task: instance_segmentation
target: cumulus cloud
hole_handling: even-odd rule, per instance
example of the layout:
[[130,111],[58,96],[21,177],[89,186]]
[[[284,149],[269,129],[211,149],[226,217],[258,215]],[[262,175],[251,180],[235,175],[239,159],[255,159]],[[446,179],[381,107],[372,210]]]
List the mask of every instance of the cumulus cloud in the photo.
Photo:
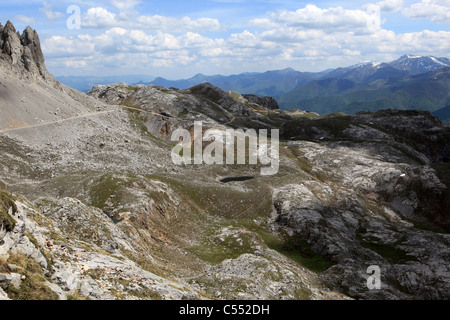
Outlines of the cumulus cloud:
[[95,44],[94,44],[90,35],[83,34],[76,37],[54,36],[45,39],[42,43],[43,50],[47,54],[49,58],[64,58],[88,56],[94,54],[94,50]]
[[115,14],[101,7],[94,7],[88,9],[84,15],[82,21],[82,27],[106,28],[118,25],[119,21],[116,18]]
[[222,30],[220,23],[217,19],[209,18],[204,18],[192,19],[186,16],[181,18],[161,16],[162,15],[137,15],[139,16],[115,14],[102,7],[92,7],[87,10],[82,19],[82,27],[93,28],[99,28],[101,29],[114,27],[131,28],[137,28],[149,31],[162,31],[176,33],[181,33],[189,31],[203,30],[214,31],[218,31]]
[[55,20],[64,17],[65,15],[64,13],[55,11],[53,10],[53,6],[52,4],[45,1],[43,3],[43,7],[38,10],[44,13],[45,17],[50,20]]
[[[104,29],[94,35],[82,34],[75,36],[52,36],[43,41],[44,52],[51,60],[51,66],[59,65],[61,68],[69,66],[92,70],[106,68],[125,68],[130,71],[134,68],[140,72],[143,68],[178,71],[189,67],[192,73],[205,72],[205,67],[214,72],[226,69],[233,72],[246,71],[260,71],[290,66],[300,70],[322,70],[332,67],[347,65],[363,60],[390,60],[408,52],[446,56],[450,50],[450,31],[427,31],[404,33],[397,33],[382,28],[380,20],[380,12],[392,12],[401,9],[403,1],[385,0],[365,6],[359,10],[350,10],[340,7],[320,8],[315,5],[308,5],[295,11],[282,10],[270,13],[249,22],[246,30],[211,36],[209,31],[223,31],[219,20],[210,18],[168,17],[157,15],[146,15],[124,16],[101,7],[90,8],[83,16],[82,25],[86,28],[100,28]],[[439,2],[443,5],[450,0]]]
[[122,11],[127,11],[132,9],[142,2],[143,1],[137,0],[111,0],[111,4],[116,8]]
[[450,23],[450,0],[422,0],[422,1],[411,5],[410,7],[404,9],[403,13],[406,17],[414,19],[418,19],[422,18],[429,19],[434,22],[445,23]]
[[216,19],[208,18],[204,18],[192,19],[186,16],[180,18],[160,16],[161,15],[154,15],[152,16],[144,15],[136,18],[132,24],[134,27],[138,27],[149,30],[158,30],[174,32],[182,32],[200,30],[216,31],[220,31],[221,27],[219,21]]
[[280,27],[290,27],[300,29],[305,29],[326,30],[329,32],[337,32],[345,30],[352,31],[360,31],[378,28],[381,24],[378,7],[376,6],[368,6],[366,10],[350,10],[339,7],[334,7],[322,9],[313,4],[309,4],[305,7],[292,12],[284,9],[270,14],[270,18],[255,19],[249,22],[252,24],[261,27],[269,28]]
[[386,12],[395,12],[401,10],[403,6],[403,0],[384,0],[377,3],[377,4],[380,8],[381,11]]
[[[192,64],[207,65],[215,63],[230,64],[244,63],[248,66],[266,64],[268,68],[275,63],[293,64],[297,62],[313,61],[323,64],[327,61],[341,65],[370,56],[398,56],[414,48],[415,52],[433,53],[450,51],[450,32],[442,31],[427,31],[399,34],[383,29],[368,35],[355,35],[344,32],[331,34],[321,30],[304,31],[300,30],[294,32],[280,29],[254,33],[247,30],[229,35],[227,38],[211,38],[195,32],[189,32],[179,35],[164,32],[150,33],[137,29],[130,30],[118,27],[114,27],[96,36],[82,35],[75,37],[52,36],[43,42],[44,51],[50,58],[71,57],[72,61],[88,61],[106,67],[113,62],[112,57],[122,57],[121,64],[134,65],[137,55],[141,62],[147,61],[146,67],[174,67]],[[85,57],[76,60],[73,57]]]
[[33,17],[31,17],[23,15],[17,15],[15,18],[15,20],[25,23],[29,25],[35,22],[37,20]]

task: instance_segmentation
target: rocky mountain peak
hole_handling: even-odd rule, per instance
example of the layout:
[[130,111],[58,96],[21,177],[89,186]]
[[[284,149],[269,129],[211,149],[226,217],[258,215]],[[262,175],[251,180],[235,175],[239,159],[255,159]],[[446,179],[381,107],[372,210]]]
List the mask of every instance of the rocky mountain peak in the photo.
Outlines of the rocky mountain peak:
[[450,62],[447,58],[437,58],[433,56],[416,56],[407,54],[394,61],[389,64],[398,69],[402,70],[406,70],[414,74],[427,73],[425,72],[435,71],[439,69],[444,67],[448,67]]
[[40,78],[48,82],[55,82],[54,78],[48,71],[45,65],[45,61],[41,46],[39,37],[36,31],[29,26],[21,34],[17,32],[13,24],[8,20],[4,28],[0,23],[0,59],[3,63],[4,66],[12,68],[17,73],[26,77],[36,79]]

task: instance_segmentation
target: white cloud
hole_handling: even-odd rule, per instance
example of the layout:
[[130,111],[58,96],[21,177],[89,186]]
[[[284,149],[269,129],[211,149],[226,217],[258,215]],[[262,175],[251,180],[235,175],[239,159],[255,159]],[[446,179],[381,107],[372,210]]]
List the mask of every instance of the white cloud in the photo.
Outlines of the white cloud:
[[[254,66],[266,65],[272,69],[278,64],[295,66],[296,63],[307,63],[309,68],[316,63],[323,69],[329,66],[325,62],[341,65],[373,57],[398,56],[408,52],[414,52],[435,54],[450,52],[450,32],[442,31],[427,31],[399,34],[386,30],[380,30],[369,35],[356,35],[350,32],[331,33],[321,30],[300,30],[284,29],[268,30],[261,33],[246,31],[232,34],[223,39],[214,39],[191,31],[180,35],[163,32],[153,34],[137,29],[128,30],[120,27],[114,27],[97,36],[81,35],[74,37],[65,37],[55,36],[44,40],[43,45],[45,54],[52,58],[68,57],[75,64],[81,65],[78,61],[84,61],[88,64],[96,64],[98,68],[114,65],[113,57],[122,59],[116,61],[116,65],[131,67],[136,65],[135,58],[139,57],[141,62],[147,61],[146,66],[171,67],[184,66],[190,64],[202,66],[215,63]],[[76,56],[82,58],[73,60]],[[86,57],[95,57],[90,60]]]
[[[309,4],[305,7],[292,12],[284,9],[271,14],[272,23],[267,24],[268,27],[273,27],[274,22],[280,25],[302,29],[307,29],[326,30],[329,32],[336,32],[345,30],[354,31],[366,31],[374,26],[381,26],[379,12],[374,12],[359,10],[350,10],[339,7],[334,7],[322,9],[313,4]],[[261,20],[252,21],[260,26],[267,21]]]
[[132,9],[142,2],[143,1],[137,0],[111,0],[111,4],[116,8],[122,11],[127,11]]
[[43,12],[46,18],[50,20],[53,20],[61,18],[65,16],[65,14],[61,12],[53,11],[53,5],[45,1],[43,3],[43,7],[38,10],[42,12]]
[[25,23],[29,25],[35,22],[37,20],[33,17],[29,17],[24,15],[17,15],[15,18],[15,20]]
[[84,56],[89,56],[95,53],[94,48],[95,46],[90,35],[80,35],[76,37],[53,36],[45,39],[42,43],[43,50],[48,57],[49,58],[68,58]]
[[377,3],[377,4],[380,8],[381,11],[386,12],[395,12],[401,10],[403,6],[403,0],[384,0]]
[[118,25],[118,21],[115,14],[101,7],[94,7],[88,9],[86,13],[83,15],[82,22],[82,27],[106,28]]
[[94,35],[79,35],[75,37],[65,37],[55,36],[43,40],[44,53],[51,59],[51,67],[58,66],[62,69],[70,65],[88,70],[103,70],[115,68],[125,70],[169,70],[174,74],[189,69],[191,74],[212,70],[215,74],[225,70],[233,72],[272,70],[289,66],[301,70],[316,71],[339,66],[349,65],[362,60],[374,60],[385,61],[392,60],[405,53],[428,54],[439,56],[447,56],[450,51],[450,31],[427,31],[404,33],[397,33],[382,28],[379,16],[379,11],[394,11],[400,9],[402,1],[388,0],[369,5],[360,10],[349,10],[339,7],[321,9],[313,4],[295,11],[284,10],[271,13],[249,22],[248,29],[217,37],[207,36],[206,31],[216,30],[222,31],[220,22],[216,19],[206,18],[195,19],[188,17],[177,18],[156,15],[127,17],[109,11],[102,7],[90,8],[83,16],[83,26],[87,26],[106,29]]
[[136,16],[132,14],[122,15],[118,15],[101,7],[92,7],[83,15],[82,24],[83,27],[98,28],[103,28],[120,27],[129,29],[132,28],[137,28],[152,31],[159,31],[177,33],[181,33],[189,31],[220,31],[222,28],[218,20],[211,18],[204,18],[192,19],[189,17],[169,17],[158,15],[141,15]]
[[137,17],[133,23],[134,26],[149,30],[157,30],[173,32],[177,32],[196,31],[196,30],[203,31],[220,31],[221,27],[219,21],[216,19],[208,18],[204,18],[192,19],[186,16],[180,18],[160,16],[161,15],[154,15],[152,16],[141,16]]
[[422,18],[429,19],[434,22],[446,23],[450,23],[450,0],[422,0],[421,2],[413,4],[409,7],[403,10],[403,14],[407,17],[413,19],[418,19]]

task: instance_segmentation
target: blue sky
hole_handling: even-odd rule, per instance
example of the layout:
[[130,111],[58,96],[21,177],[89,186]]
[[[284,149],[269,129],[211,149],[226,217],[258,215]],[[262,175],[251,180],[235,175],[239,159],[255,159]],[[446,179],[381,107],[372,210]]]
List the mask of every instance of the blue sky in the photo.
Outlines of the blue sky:
[[[211,74],[233,74],[245,72],[259,72],[290,67],[300,71],[320,71],[331,68],[350,65],[363,61],[388,61],[396,59],[402,54],[429,55],[449,58],[450,46],[450,0],[298,1],[268,0],[252,1],[234,0],[194,1],[91,0],[47,1],[20,0],[0,3],[0,21],[4,24],[10,19],[21,32],[28,24],[39,32],[48,69],[56,75],[100,75],[144,74],[175,79],[190,77],[198,73]],[[74,16],[66,12],[70,5],[80,10],[79,28],[69,28],[66,22]]]

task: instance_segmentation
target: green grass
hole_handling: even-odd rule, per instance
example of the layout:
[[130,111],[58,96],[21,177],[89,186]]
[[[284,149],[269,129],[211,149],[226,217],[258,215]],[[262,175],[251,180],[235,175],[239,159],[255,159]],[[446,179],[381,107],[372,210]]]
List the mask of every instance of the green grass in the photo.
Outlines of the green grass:
[[32,259],[21,254],[11,254],[7,263],[16,265],[18,268],[14,272],[19,272],[26,277],[25,278],[18,289],[13,286],[9,286],[5,291],[7,292],[9,298],[13,300],[57,300],[59,296],[47,286],[45,282],[48,280],[44,274],[40,265]]
[[178,114],[178,117],[181,118],[182,118],[188,115],[189,114],[189,110],[186,108],[184,108],[183,111]]
[[317,118],[321,118],[322,116],[315,113],[308,113],[304,114],[294,115],[295,118],[306,119]]
[[310,245],[305,241],[297,237],[289,237],[278,242],[275,238],[274,240],[265,243],[271,248],[279,252],[292,260],[297,262],[301,265],[310,270],[317,273],[321,273],[329,268],[335,264],[327,260],[312,250]]
[[131,91],[137,92],[140,88],[136,86],[128,86],[127,89]]
[[265,228],[250,222],[251,223],[245,222],[241,222],[250,230],[257,233],[270,249],[272,249],[282,254],[288,258],[298,263],[304,267],[316,273],[321,273],[334,265],[334,263],[322,257],[311,249],[311,246],[305,241],[295,236],[290,236],[284,235],[280,236],[276,236],[272,234]]
[[404,251],[395,247],[395,245],[376,243],[375,242],[361,241],[361,245],[366,248],[372,250],[380,255],[388,261],[393,264],[403,264],[409,261],[418,261],[415,257],[409,255]]
[[349,140],[343,133],[346,129],[350,128],[350,125],[354,124],[351,116],[344,116],[340,115],[336,116],[315,118],[297,118],[284,124],[281,134],[281,138],[291,139],[291,137],[295,137],[298,139],[314,141],[319,138],[321,134],[317,130],[317,129],[326,133],[331,136],[331,139],[342,140],[342,139]]
[[67,295],[67,300],[72,301],[84,301],[89,300],[89,299],[81,295],[80,290],[76,290],[73,294]]
[[208,262],[212,264],[218,264],[227,259],[236,259],[241,255],[247,253],[253,253],[254,251],[251,244],[254,238],[252,234],[248,234],[244,233],[239,235],[239,238],[243,241],[240,242],[234,237],[232,235],[225,238],[223,242],[216,241],[206,241],[204,244],[188,249],[202,260]]
[[97,182],[90,188],[89,193],[91,205],[98,208],[103,209],[108,199],[113,195],[117,194],[121,187],[122,179],[116,178],[111,174],[107,174],[99,178],[101,179]]
[[376,239],[373,240],[369,237],[362,235],[366,233],[366,228],[364,228],[357,231],[356,237],[364,248],[368,249],[380,255],[389,262],[393,264],[403,264],[409,261],[418,261],[416,257],[408,255],[405,251],[395,247],[401,244],[403,240],[400,240],[393,244],[387,244],[379,243]]
[[139,111],[141,110],[127,109],[131,123],[137,127],[141,134],[141,135],[151,139],[157,143],[163,146],[175,147],[174,146],[176,145],[167,142],[155,136],[151,133],[149,132],[147,127],[145,124],[146,120],[147,122],[147,117],[144,115],[146,111],[145,110]]
[[16,223],[15,219],[8,214],[8,213],[11,207],[12,208],[12,212],[15,213],[17,212],[17,207],[14,199],[11,195],[4,191],[0,191],[0,227],[4,228],[6,231],[11,232],[14,228]]
[[46,260],[48,268],[50,268],[54,263],[53,259],[49,251],[44,250],[37,240],[32,234],[27,231],[24,234],[37,249],[39,250]]
[[128,97],[124,99],[120,104],[127,107],[138,108],[139,108],[139,106],[134,98],[130,97]]
[[190,205],[199,208],[204,212],[230,218],[245,217],[266,216],[270,215],[272,203],[271,191],[269,186],[263,184],[258,182],[259,179],[254,179],[242,182],[253,191],[245,192],[235,189],[225,184],[212,183],[199,181],[195,183],[188,178],[181,180],[174,176],[150,176],[150,178],[158,179],[167,184],[180,193]]

